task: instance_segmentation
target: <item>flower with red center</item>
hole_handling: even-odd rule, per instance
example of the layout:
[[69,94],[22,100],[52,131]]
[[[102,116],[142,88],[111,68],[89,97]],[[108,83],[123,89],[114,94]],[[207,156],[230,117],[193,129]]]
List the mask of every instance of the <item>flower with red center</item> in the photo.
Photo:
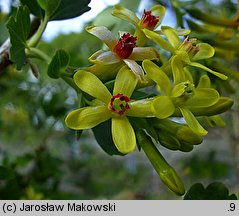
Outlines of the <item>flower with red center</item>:
[[[144,72],[142,68],[136,61],[142,61],[145,59],[149,59],[151,60],[159,58],[159,53],[155,48],[151,47],[136,47],[137,37],[132,37],[129,33],[125,33],[121,36],[119,40],[116,39],[112,32],[105,27],[88,27],[86,30],[100,39],[108,46],[110,50],[108,51],[99,50],[90,57],[89,60],[96,65],[94,68],[102,68],[102,66],[108,66],[106,71],[112,71],[115,65],[119,65],[121,63],[125,63],[141,80],[144,75]],[[108,68],[111,64],[112,70]]]
[[120,93],[118,93],[118,94],[112,97],[110,101],[109,107],[110,111],[118,114],[121,116],[123,116],[124,115],[126,111],[130,109],[130,107],[128,103],[131,100],[128,97]]
[[131,54],[133,50],[136,46],[136,43],[137,37],[134,37],[129,34],[130,33],[126,33],[122,35],[118,42],[115,46],[113,50],[119,57],[123,59],[127,59]]
[[143,17],[142,15],[141,21],[140,23],[143,28],[146,28],[150,30],[154,30],[159,21],[158,17],[153,15],[152,16],[152,11],[148,11],[144,10]]
[[125,20],[131,23],[135,26],[136,30],[133,36],[137,36],[137,45],[140,46],[144,46],[148,39],[147,38],[142,30],[147,29],[153,31],[160,25],[164,16],[166,11],[165,7],[161,5],[157,5],[153,6],[150,10],[144,10],[143,14],[141,18],[141,19],[137,17],[135,13],[130,10],[119,5],[115,5],[112,14],[117,17],[121,19]]
[[130,71],[127,67],[122,67],[118,73],[115,80],[114,87],[112,95],[105,85],[92,73],[82,70],[77,71],[74,76],[74,80],[77,86],[83,91],[97,99],[89,106],[85,107],[73,111],[69,113],[65,120],[66,125],[71,129],[82,130],[92,128],[105,121],[111,119],[111,130],[114,143],[119,152],[126,154],[134,150],[136,144],[136,140],[134,130],[126,116],[141,117],[152,117],[151,105],[152,99],[144,99],[135,101],[129,100],[138,82],[135,74]]

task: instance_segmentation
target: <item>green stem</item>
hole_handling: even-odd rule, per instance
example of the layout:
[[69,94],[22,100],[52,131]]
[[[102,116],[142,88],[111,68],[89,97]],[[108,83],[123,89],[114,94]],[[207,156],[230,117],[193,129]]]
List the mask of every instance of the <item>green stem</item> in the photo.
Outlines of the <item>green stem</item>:
[[36,47],[40,40],[46,28],[49,18],[46,14],[43,20],[43,21],[39,27],[37,31],[29,41],[28,44],[29,47]]
[[69,85],[78,93],[81,93],[81,91],[77,86],[73,80],[73,79],[68,77],[62,76],[60,77]]
[[37,58],[41,60],[45,61],[49,64],[51,60],[51,58],[45,53],[39,49],[37,48],[31,47],[27,49],[26,50],[26,57],[29,58]]
[[71,73],[64,72],[60,72],[61,76],[68,77],[68,78],[72,78],[73,76],[73,74]]

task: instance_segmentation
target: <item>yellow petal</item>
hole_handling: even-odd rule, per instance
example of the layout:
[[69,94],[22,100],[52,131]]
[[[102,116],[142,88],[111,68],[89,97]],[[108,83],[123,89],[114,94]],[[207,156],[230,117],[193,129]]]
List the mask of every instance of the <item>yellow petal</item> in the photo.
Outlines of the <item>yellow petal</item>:
[[116,77],[114,86],[113,95],[119,94],[120,93],[130,98],[136,86],[138,81],[137,80],[135,73],[134,73],[126,67],[122,67],[118,73]]
[[129,103],[130,108],[126,113],[127,116],[142,117],[150,117],[154,116],[152,111],[151,109],[152,101],[154,100],[150,99],[144,99],[135,101]]
[[104,65],[113,64],[117,63],[121,61],[121,59],[119,59],[116,55],[116,54],[111,51],[104,51],[100,50],[96,52],[91,56],[90,55],[89,61],[95,64],[100,64]]
[[175,109],[175,107],[169,96],[164,95],[160,95],[154,100],[152,106],[152,110],[154,114],[157,118],[162,119],[166,118],[170,116],[174,113]]
[[196,133],[200,134],[201,136],[205,136],[208,132],[202,127],[196,118],[189,109],[185,108],[179,108],[185,120],[190,128]]
[[116,118],[112,118],[112,135],[114,143],[116,147],[121,153],[125,154],[129,153],[133,151],[136,145],[136,139],[135,134],[133,128],[127,118],[128,117],[114,117]]
[[152,60],[157,59],[159,58],[159,54],[157,50],[155,48],[151,47],[135,47],[133,50],[133,51],[129,58],[136,61],[142,61],[146,59]]
[[146,73],[153,81],[157,83],[160,87],[166,94],[170,94],[172,87],[172,85],[169,78],[168,77],[158,66],[149,60],[144,60],[142,65]]
[[89,72],[82,70],[78,70],[74,76],[74,80],[76,84],[81,90],[94,97],[102,101],[107,104],[108,104],[112,96],[104,84],[93,74]]
[[107,120],[111,117],[111,113],[110,112],[106,106],[98,106],[94,107],[86,107],[78,109],[73,111],[68,114],[65,120],[66,125],[71,129],[80,130],[92,128],[101,123]]
[[117,39],[116,41],[115,37],[112,32],[107,29],[106,27],[100,26],[98,27],[90,26],[86,28],[86,32],[87,31],[97,37],[105,43],[110,49],[111,50],[113,49],[117,42]]

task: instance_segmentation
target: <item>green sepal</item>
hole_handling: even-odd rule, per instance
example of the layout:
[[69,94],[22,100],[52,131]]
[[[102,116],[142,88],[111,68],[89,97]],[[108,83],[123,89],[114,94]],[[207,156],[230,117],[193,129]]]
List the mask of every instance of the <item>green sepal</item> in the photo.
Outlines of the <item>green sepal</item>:
[[25,6],[20,6],[17,11],[16,17],[15,18],[11,16],[8,21],[6,25],[8,29],[10,36],[11,45],[10,52],[10,60],[16,64],[16,68],[19,70],[21,69],[25,62],[25,48],[27,47],[27,43],[26,42],[29,35],[30,29],[30,16],[29,9]]
[[50,78],[56,79],[60,77],[61,76],[61,72],[65,72],[65,70],[68,65],[70,60],[70,56],[69,55],[65,50],[61,49],[57,50],[52,59],[48,67],[47,73]]

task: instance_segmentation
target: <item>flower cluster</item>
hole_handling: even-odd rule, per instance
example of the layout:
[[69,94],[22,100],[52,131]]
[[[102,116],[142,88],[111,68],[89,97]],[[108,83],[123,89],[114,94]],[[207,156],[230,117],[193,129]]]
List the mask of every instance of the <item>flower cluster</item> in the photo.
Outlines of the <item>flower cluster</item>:
[[[202,121],[198,121],[200,117],[219,119],[219,114],[229,109],[233,103],[231,99],[221,96],[216,89],[212,88],[209,76],[204,73],[207,72],[223,80],[227,80],[226,76],[205,66],[197,61],[212,57],[214,53],[214,48],[208,44],[199,42],[195,39],[190,37],[190,31],[184,29],[176,30],[168,26],[161,26],[161,30],[157,30],[165,14],[165,8],[160,5],[155,6],[149,10],[144,10],[141,20],[131,11],[116,4],[112,14],[117,17],[127,21],[135,27],[134,35],[127,32],[121,33],[117,39],[113,33],[105,27],[99,26],[90,26],[86,30],[104,42],[110,50],[99,50],[88,58],[92,65],[77,71],[74,76],[74,81],[81,91],[81,96],[86,99],[86,105],[69,113],[65,120],[67,126],[72,129],[79,130],[101,127],[103,132],[103,122],[110,122],[111,139],[116,149],[112,154],[127,154],[133,151],[137,145],[143,149],[164,183],[177,194],[182,195],[184,191],[183,184],[173,169],[165,160],[154,145],[152,139],[170,150],[191,151],[194,145],[201,143],[203,138],[208,132],[202,125]],[[191,67],[200,68],[199,81],[194,78]],[[170,54],[167,60],[162,59],[159,53],[163,51]],[[185,123],[174,122],[170,117],[184,118]],[[154,47],[145,46],[149,40],[159,46],[159,50]],[[107,149],[111,142],[101,144]],[[148,86],[157,86],[154,91]],[[180,36],[184,35],[185,39],[181,40]]]

